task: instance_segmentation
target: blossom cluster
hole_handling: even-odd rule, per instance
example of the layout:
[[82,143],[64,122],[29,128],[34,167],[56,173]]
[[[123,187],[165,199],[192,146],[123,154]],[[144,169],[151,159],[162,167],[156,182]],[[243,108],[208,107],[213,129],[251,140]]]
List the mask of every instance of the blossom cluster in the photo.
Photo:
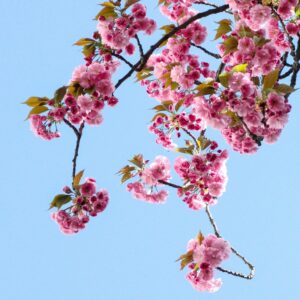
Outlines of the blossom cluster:
[[165,182],[167,182],[171,179],[170,172],[170,162],[166,157],[162,156],[157,156],[151,164],[147,167],[148,161],[145,161],[141,155],[137,155],[130,161],[133,165],[122,168],[119,173],[122,175],[122,183],[137,176],[137,180],[133,182],[127,184],[127,189],[136,199],[141,200],[152,203],[164,203],[168,196],[168,192],[166,190],[158,188]]
[[226,188],[227,180],[228,182],[226,163],[228,156],[228,152],[225,150],[216,150],[218,146],[215,142],[212,142],[205,154],[204,153],[193,155],[190,160],[183,157],[177,157],[175,161],[174,168],[176,172],[185,183],[183,187],[177,190],[179,197],[184,197],[183,200],[191,209],[198,210],[208,205],[213,205],[217,203],[217,198],[223,194]]
[[[152,55],[147,64],[146,78],[153,75],[155,80],[145,79],[140,82],[145,86],[148,94],[163,104],[167,103],[168,109],[161,110],[159,105],[155,116],[149,130],[157,136],[156,142],[169,150],[176,148],[176,144],[173,140],[172,135],[175,131],[178,138],[182,136],[181,130],[202,131],[208,126],[218,129],[235,151],[248,154],[255,153],[263,141],[273,143],[277,140],[288,121],[288,117],[291,107],[285,95],[292,91],[289,87],[278,83],[282,63],[281,58],[284,53],[290,50],[290,43],[284,31],[279,25],[280,21],[269,6],[259,4],[255,1],[229,1],[231,7],[240,19],[235,23],[235,27],[230,34],[221,35],[223,42],[218,46],[226,71],[220,74],[210,70],[207,62],[199,60],[198,56],[191,53],[191,36],[185,36],[182,30],[168,40],[166,46],[161,53]],[[183,16],[191,7],[194,1],[165,1],[161,8],[164,13],[174,21]],[[179,112],[175,108],[180,102],[185,111]],[[206,34],[206,28],[199,29],[202,33],[204,42]],[[230,28],[231,20],[222,20]],[[164,110],[171,114],[166,115]]]
[[[65,119],[74,125],[78,125],[84,122],[90,125],[99,125],[103,122],[102,111],[106,104],[112,107],[118,103],[118,99],[112,95],[114,90],[114,86],[112,82],[112,75],[120,64],[109,56],[108,59],[89,63],[76,67],[73,73],[68,87],[64,87],[58,90],[63,94],[59,98],[56,96],[46,102],[37,103],[37,105],[43,104],[45,115],[37,114],[33,113],[30,117],[32,131],[38,136],[46,140],[50,140],[61,136],[57,130],[57,124],[61,122]],[[41,107],[37,106],[33,109]],[[54,131],[50,130],[54,127]]]
[[124,13],[119,16],[111,17],[100,16],[97,26],[98,32],[100,34],[102,43],[107,47],[120,51],[124,50],[128,55],[132,55],[135,51],[135,47],[131,40],[140,32],[150,35],[155,31],[156,27],[156,22],[152,19],[146,17],[146,7],[139,3],[137,3],[132,6],[130,15]]
[[205,237],[200,233],[197,238],[189,241],[187,248],[188,252],[180,257],[182,269],[187,265],[190,271],[187,275],[187,279],[196,290],[201,291],[212,292],[216,292],[220,288],[222,284],[222,280],[214,278],[215,269],[220,266],[223,261],[229,258],[231,251],[229,243],[223,239],[211,234]]
[[[109,199],[108,193],[106,190],[102,189],[97,192],[96,189],[96,181],[92,178],[87,178],[83,184],[76,186],[76,190],[73,192],[70,187],[66,186],[63,190],[66,194],[62,194],[55,197],[50,207],[57,207],[60,209],[56,212],[52,213],[51,217],[59,226],[61,231],[66,234],[72,234],[76,233],[85,228],[91,217],[96,217],[98,214],[103,212],[107,206]],[[66,209],[61,209],[62,204],[63,205],[71,202],[71,205]]]

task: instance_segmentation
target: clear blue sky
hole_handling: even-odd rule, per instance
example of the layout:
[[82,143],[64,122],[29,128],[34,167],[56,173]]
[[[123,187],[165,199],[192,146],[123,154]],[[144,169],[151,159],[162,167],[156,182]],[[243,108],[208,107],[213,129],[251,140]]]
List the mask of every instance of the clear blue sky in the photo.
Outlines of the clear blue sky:
[[[120,106],[105,111],[105,122],[100,128],[88,128],[83,139],[79,168],[85,168],[88,176],[95,177],[100,186],[109,189],[112,203],[104,214],[92,220],[84,232],[70,237],[62,235],[55,224],[49,219],[48,203],[70,179],[74,140],[72,133],[62,127],[62,138],[51,142],[42,141],[31,134],[28,124],[24,120],[28,109],[19,104],[31,95],[50,96],[56,88],[68,82],[73,68],[81,62],[80,48],[71,46],[78,38],[88,36],[96,28],[92,19],[98,10],[97,1],[87,0],[40,1],[1,0],[0,7],[1,45],[0,49],[2,114],[0,132],[1,140],[0,155],[1,211],[0,300],[49,300],[86,299],[90,300],[217,299],[227,300],[270,299],[300,299],[299,282],[300,225],[299,136],[300,127],[299,118],[300,113],[299,92],[291,97],[293,108],[288,125],[278,143],[272,146],[265,145],[255,156],[243,156],[232,152],[228,164],[230,178],[227,191],[212,210],[224,236],[256,265],[257,277],[250,282],[220,274],[224,282],[222,289],[216,294],[200,294],[192,289],[175,260],[185,249],[186,243],[201,228],[205,234],[212,232],[203,212],[192,212],[172,192],[167,204],[158,207],[134,200],[119,183],[116,172],[133,154],[142,152],[150,160],[164,151],[153,143],[155,137],[147,132],[147,126],[152,114],[150,109],[156,102],[148,98],[143,89],[129,80],[118,93],[120,100]],[[233,259],[227,262],[226,266],[236,270],[247,271],[239,261]],[[151,15],[159,15],[154,1],[146,0]],[[160,25],[168,24],[168,20],[159,18]]]

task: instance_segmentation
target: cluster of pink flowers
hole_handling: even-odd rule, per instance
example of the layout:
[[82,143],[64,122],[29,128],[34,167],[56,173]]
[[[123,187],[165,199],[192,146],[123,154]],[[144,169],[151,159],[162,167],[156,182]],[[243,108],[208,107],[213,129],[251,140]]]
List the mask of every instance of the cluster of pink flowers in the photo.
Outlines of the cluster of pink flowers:
[[134,175],[138,177],[138,180],[127,185],[127,190],[132,193],[135,198],[141,200],[152,203],[164,203],[168,196],[168,192],[162,189],[158,191],[158,187],[162,185],[160,181],[168,182],[171,177],[170,174],[170,165],[169,161],[166,157],[162,156],[157,156],[151,164],[147,168],[146,165],[147,161],[141,168],[137,169],[138,172]]
[[[267,21],[268,18],[270,18],[271,10],[268,6],[259,4],[262,1],[254,0],[225,0],[225,2],[229,4],[230,7],[233,11],[238,12],[241,18],[249,21],[256,26],[261,26],[257,23],[262,23],[261,28],[263,27],[263,23]],[[280,0],[277,6],[277,12],[283,20],[285,20],[291,17],[295,14],[295,8],[299,2],[296,0]]]
[[[167,43],[166,47],[161,54],[152,55],[147,64],[148,67],[153,68],[153,72],[155,76],[165,87],[168,81],[177,84],[176,87],[179,87],[184,90],[186,89],[190,89],[201,76],[203,76],[203,78],[214,77],[215,73],[209,70],[209,66],[208,63],[199,64],[198,56],[190,53],[191,46],[187,39],[174,38],[170,38]],[[156,89],[160,86],[150,86],[150,89]]]
[[195,289],[199,291],[216,292],[221,287],[222,283],[221,279],[214,278],[214,273],[216,268],[220,266],[223,261],[229,258],[231,251],[230,245],[224,239],[216,237],[215,235],[210,234],[204,238],[201,234],[197,239],[193,239],[189,241],[187,248],[188,253],[182,257],[190,257],[190,262],[188,266],[191,270],[187,275],[187,279],[192,285]]
[[[112,75],[116,70],[119,65],[118,61],[112,60],[112,56],[105,55],[101,61],[89,62],[85,65],[81,65],[75,68],[68,89],[69,90],[73,88],[79,91],[79,94],[67,92],[61,101],[58,102],[52,99],[47,102],[48,108],[47,115],[34,115],[30,117],[32,131],[42,138],[48,140],[59,137],[60,135],[57,131],[56,124],[62,122],[65,118],[75,126],[84,122],[90,125],[100,125],[104,121],[101,113],[106,104],[112,107],[118,103],[118,99],[112,95],[114,90],[114,86],[112,82]],[[55,126],[56,132],[51,132],[51,126]]]
[[[253,31],[242,21],[237,22],[235,29],[230,36],[223,35],[224,43],[219,46],[220,53],[222,56],[223,62],[226,63],[228,69],[233,66],[248,63],[248,70],[252,77],[269,74],[271,71],[281,66],[281,57],[283,53],[289,50],[289,44],[283,33],[279,29],[278,21],[274,18],[271,18],[265,28],[258,31]],[[227,53],[226,43],[230,40],[232,43],[236,43],[236,47]]]
[[170,105],[168,109],[169,109],[170,115],[159,115],[155,118],[153,122],[149,127],[149,131],[157,135],[156,142],[157,144],[161,144],[166,149],[170,150],[174,149],[177,145],[173,142],[172,137],[172,133],[175,132],[177,137],[180,138],[181,134],[180,130],[194,131],[198,132],[206,128],[205,122],[198,116],[196,114],[184,112],[176,113],[174,109],[174,105]]
[[168,1],[164,1],[163,5],[160,6],[160,10],[162,14],[166,16],[171,20],[177,22],[179,22],[184,18],[195,12],[191,7],[196,0],[166,0]]
[[146,17],[146,7],[139,3],[137,3],[132,6],[130,15],[124,14],[116,18],[100,16],[99,21],[97,27],[99,33],[103,44],[108,47],[119,51],[125,50],[128,55],[132,55],[135,51],[135,47],[131,40],[133,38],[141,31],[149,35],[150,35],[155,31],[156,27],[156,22],[152,19]]
[[268,143],[273,143],[277,140],[288,120],[288,115],[291,109],[290,105],[282,93],[272,91],[267,96],[263,96],[251,79],[248,73],[237,72],[230,75],[229,79],[228,88],[222,91],[220,96],[212,95],[208,97],[200,97],[194,102],[194,111],[205,120],[207,124],[214,128],[219,129],[229,144],[232,145],[233,149],[241,153],[252,153],[256,152],[262,140]]
[[206,153],[194,155],[191,160],[181,157],[176,157],[174,168],[176,172],[185,183],[185,185],[180,189],[178,189],[178,193],[179,197],[184,197],[183,200],[191,209],[198,210],[208,205],[213,205],[217,203],[217,198],[221,196],[224,193],[228,179],[227,174],[226,162],[228,158],[228,152],[225,150],[216,150],[218,146],[215,142],[212,142]]
[[86,181],[77,188],[74,194],[69,187],[66,187],[62,190],[67,194],[72,194],[72,204],[69,208],[65,209],[61,209],[56,212],[52,213],[52,218],[59,226],[62,232],[66,234],[72,234],[76,233],[85,228],[85,226],[89,221],[89,216],[94,217],[103,212],[107,206],[109,199],[108,192],[103,189],[97,192],[96,191],[96,181],[89,177]]
[[55,131],[53,131],[51,130],[53,125],[54,124],[48,121],[46,116],[34,115],[33,114],[30,118],[30,123],[32,132],[37,136],[45,140],[51,140],[51,139],[60,137],[60,133],[59,133],[56,128]]

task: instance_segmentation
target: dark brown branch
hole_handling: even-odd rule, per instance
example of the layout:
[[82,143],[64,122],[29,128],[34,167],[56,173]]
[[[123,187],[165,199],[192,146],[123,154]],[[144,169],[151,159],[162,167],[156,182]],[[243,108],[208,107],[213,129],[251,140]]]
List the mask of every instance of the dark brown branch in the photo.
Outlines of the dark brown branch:
[[71,128],[74,132],[77,137],[79,136],[79,132],[77,128],[66,119],[64,118],[63,120],[65,124]]
[[[297,77],[300,70],[300,62],[299,64],[300,56],[300,36],[298,33],[298,37],[297,48],[295,54],[293,66],[293,72],[291,78],[290,84],[293,89],[296,85],[297,81]],[[289,96],[288,94],[287,97]]]
[[144,58],[144,53],[142,45],[139,38],[137,34],[136,33],[135,38],[136,40],[139,48],[140,54],[141,59],[143,56]]
[[199,149],[199,145],[196,139],[187,129],[183,128],[181,128],[187,135],[191,137],[197,149]]
[[[247,265],[251,272],[247,275],[237,272],[225,269],[221,267],[216,268],[220,271],[236,277],[240,277],[241,278],[250,280],[254,278],[255,272],[255,267],[243,256],[236,250],[232,247],[231,246],[231,251]],[[215,234],[218,238],[222,237],[214,219],[209,209],[209,205],[206,205],[206,213],[213,228]],[[178,185],[162,180],[159,180],[158,182],[165,185],[178,189],[181,189],[182,187]]]
[[287,30],[283,20],[282,19],[281,17],[277,12],[272,5],[272,10],[274,14],[275,14],[279,21],[284,31],[284,32],[288,39],[291,49],[291,54],[294,58],[296,56],[296,52],[295,45],[294,45],[292,37],[290,35]]
[[229,5],[224,5],[219,7],[205,11],[206,12],[201,12],[195,15],[189,19],[187,21],[176,27],[171,31],[167,34],[165,35],[154,44],[153,44],[150,48],[132,68],[129,72],[122,77],[117,83],[115,87],[116,89],[120,87],[124,81],[125,81],[132,76],[132,74],[136,71],[141,71],[146,65],[149,59],[156,49],[158,49],[160,46],[162,44],[179,31],[185,28],[192,23],[197,20],[208,16],[226,11],[229,7]]
[[164,185],[166,185],[177,189],[181,189],[182,187],[178,185],[172,183],[162,180],[158,180],[158,182]]
[[199,46],[193,43],[193,42],[189,43],[194,47],[195,47],[201,50],[208,55],[209,55],[217,59],[219,59],[222,57],[219,54],[211,52],[205,48],[201,46]]
[[216,81],[219,82],[220,81],[219,78],[220,75],[223,71],[225,67],[225,64],[222,62],[221,62],[218,69],[216,73]]
[[85,123],[83,122],[80,127],[78,133],[79,133],[77,137],[76,145],[74,155],[72,162],[73,166],[72,173],[72,183],[74,189],[74,179],[76,175],[77,161],[77,160],[79,153],[80,144]]
[[252,139],[254,140],[252,141],[255,141],[258,146],[261,146],[262,145],[263,137],[257,135],[251,132],[251,131],[248,126],[245,122],[242,117],[239,117],[240,120],[243,125],[244,128]]
[[[216,7],[215,8],[219,7],[218,5],[211,3],[210,3],[206,1],[205,2],[203,1],[195,1],[195,4],[200,4],[212,7]],[[230,11],[226,10],[225,12],[232,15],[233,13]]]
[[126,59],[122,56],[116,53],[112,52],[111,55],[121,60],[125,63],[130,67],[132,68],[134,67],[133,64]]
[[[241,278],[250,280],[254,278],[255,272],[255,267],[243,256],[236,250],[232,247],[231,246],[231,251],[247,265],[250,270],[250,273],[247,275],[241,274],[243,273],[236,272],[219,267],[217,269],[222,272]],[[219,231],[212,215],[209,209],[209,207],[207,204],[206,208],[206,212],[210,222],[214,230],[215,235],[220,238],[222,237]]]

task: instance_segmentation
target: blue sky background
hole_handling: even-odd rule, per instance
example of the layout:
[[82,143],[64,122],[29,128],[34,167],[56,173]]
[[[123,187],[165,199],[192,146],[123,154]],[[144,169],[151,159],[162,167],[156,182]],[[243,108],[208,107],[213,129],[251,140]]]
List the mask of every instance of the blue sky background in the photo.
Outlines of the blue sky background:
[[[68,82],[74,67],[82,63],[80,49],[71,45],[79,38],[88,36],[94,31],[95,23],[92,19],[98,11],[97,1],[87,0],[42,1],[2,0],[0,4],[1,50],[0,58],[2,113],[0,131],[1,141],[0,153],[1,213],[0,298],[7,300],[49,300],[86,299],[90,300],[217,299],[235,300],[262,299],[299,299],[300,208],[299,171],[300,124],[296,116],[300,114],[299,91],[290,98],[293,108],[289,122],[279,142],[272,146],[264,145],[257,155],[243,156],[232,152],[228,163],[229,182],[227,191],[212,210],[224,236],[254,263],[257,269],[257,275],[253,281],[247,281],[220,274],[225,284],[217,294],[200,294],[192,289],[175,261],[185,250],[187,241],[196,235],[200,228],[206,235],[211,229],[204,213],[192,211],[177,198],[173,190],[166,205],[157,206],[135,201],[125,190],[115,173],[134,153],[143,153],[149,160],[162,153],[174,158],[154,143],[154,136],[148,133],[147,128],[155,101],[148,98],[144,90],[130,80],[117,92],[121,103],[114,109],[105,109],[105,122],[100,128],[87,128],[83,139],[78,168],[86,168],[86,175],[96,178],[99,186],[110,190],[111,202],[105,213],[90,222],[86,230],[75,236],[63,236],[49,217],[48,204],[64,185],[70,183],[71,163],[75,141],[72,132],[62,126],[62,138],[49,142],[38,139],[29,130],[28,123],[24,122],[28,108],[19,104],[31,95],[50,96],[56,88]],[[233,270],[247,271],[244,265],[234,258],[224,264]],[[158,16],[156,2],[148,0],[150,16]],[[159,25],[167,24],[168,20],[159,18]]]

